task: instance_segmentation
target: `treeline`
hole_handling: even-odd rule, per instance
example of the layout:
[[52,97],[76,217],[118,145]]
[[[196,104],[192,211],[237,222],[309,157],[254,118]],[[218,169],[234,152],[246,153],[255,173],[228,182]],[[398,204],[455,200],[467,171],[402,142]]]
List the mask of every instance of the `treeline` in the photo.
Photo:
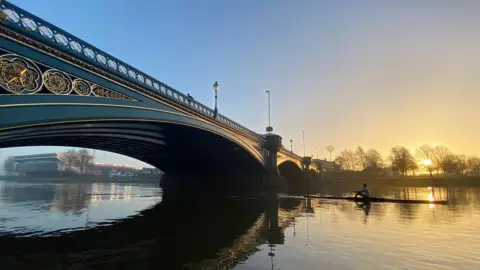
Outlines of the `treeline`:
[[417,148],[413,154],[406,148],[402,146],[396,146],[391,148],[389,156],[385,158],[375,149],[364,150],[360,145],[354,150],[347,149],[341,152],[339,156],[335,158],[335,162],[341,166],[343,170],[352,171],[378,172],[388,170],[398,172],[403,176],[410,174],[415,175],[418,170],[423,170],[432,176],[437,175],[449,176],[454,175],[459,175],[480,176],[480,158],[473,156],[468,156],[460,154],[454,154],[451,150],[444,146],[433,146],[426,144]]

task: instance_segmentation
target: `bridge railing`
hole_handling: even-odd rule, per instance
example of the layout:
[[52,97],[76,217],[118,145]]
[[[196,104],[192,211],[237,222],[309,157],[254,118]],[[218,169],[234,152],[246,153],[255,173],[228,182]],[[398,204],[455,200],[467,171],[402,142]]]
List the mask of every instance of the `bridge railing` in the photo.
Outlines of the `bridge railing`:
[[281,150],[280,148],[280,152],[281,152],[294,158],[296,158],[300,160],[302,160],[302,156],[299,155],[293,152],[282,146]]
[[252,136],[258,137],[260,135],[219,113],[215,119],[213,110],[188,96],[144,73],[109,54],[84,41],[62,29],[8,2],[4,1],[0,8],[6,16],[5,25],[15,31],[37,40],[76,57],[82,60],[139,86],[178,104],[189,108],[203,115],[221,123],[242,133]]

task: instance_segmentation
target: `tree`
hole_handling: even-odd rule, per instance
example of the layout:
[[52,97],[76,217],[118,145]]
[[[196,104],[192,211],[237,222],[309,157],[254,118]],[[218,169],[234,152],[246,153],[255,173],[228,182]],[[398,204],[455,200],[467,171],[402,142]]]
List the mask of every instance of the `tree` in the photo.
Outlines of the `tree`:
[[84,175],[89,167],[90,167],[93,160],[93,156],[89,154],[88,150],[84,149],[82,149],[77,152],[78,158],[78,166],[80,169],[80,174],[83,175]]
[[372,171],[376,171],[382,167],[383,165],[383,160],[381,155],[377,150],[373,149],[370,149],[366,151],[365,156],[365,166],[364,171],[367,170]]
[[442,164],[441,163],[442,167],[445,176],[451,175],[455,174],[454,173],[458,168],[458,163],[457,158],[456,156],[452,154],[447,154],[449,155],[444,156]]
[[[423,162],[423,166],[426,167],[429,172],[430,176],[433,177],[434,164],[433,164],[435,157],[435,148],[427,144],[424,144],[417,148],[417,155]],[[427,162],[424,161],[429,161]]]
[[358,146],[354,153],[355,157],[355,164],[359,166],[360,167],[359,170],[363,170],[367,167],[366,160],[366,154],[364,150],[361,146]]
[[466,167],[469,172],[470,175],[473,176],[480,176],[480,158],[479,158],[475,156],[471,156],[467,158],[466,163]]
[[466,156],[462,154],[463,155],[458,155],[456,156],[457,164],[457,168],[460,173],[460,174],[464,175],[467,168],[467,158]]
[[434,165],[437,171],[442,170],[443,173],[446,177],[447,173],[446,166],[448,162],[446,162],[446,158],[450,155],[451,155],[451,152],[447,147],[443,146],[436,146],[435,151]]
[[347,150],[342,151],[338,157],[336,159],[335,157],[335,162],[341,166],[344,170],[355,170],[355,155],[353,151],[351,150],[345,149]]
[[400,146],[396,146],[391,149],[390,161],[391,159],[392,164],[392,168],[394,168],[398,170],[402,175],[403,178],[406,175],[409,168],[414,160],[414,159],[409,150],[404,147]]
[[347,160],[343,159],[345,158],[341,156],[339,156],[334,159],[334,161],[335,163],[340,165],[343,170],[347,170],[348,164],[347,165]]
[[408,161],[408,167],[407,169],[412,171],[412,176],[415,176],[415,172],[419,167],[415,159],[413,157],[412,159]]
[[15,171],[16,167],[15,165],[16,165],[14,160],[13,157],[8,157],[4,162],[3,167],[4,165],[4,169],[8,176],[9,175],[10,175]]
[[69,149],[69,150],[61,155],[62,158],[64,163],[69,170],[71,170],[73,166],[79,163],[79,157],[78,152],[74,149]]

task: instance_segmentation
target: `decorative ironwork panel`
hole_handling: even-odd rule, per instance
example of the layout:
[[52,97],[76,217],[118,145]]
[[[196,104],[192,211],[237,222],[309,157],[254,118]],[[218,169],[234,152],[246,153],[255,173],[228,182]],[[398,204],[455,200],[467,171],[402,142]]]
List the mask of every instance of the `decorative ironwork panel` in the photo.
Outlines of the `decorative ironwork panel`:
[[32,94],[41,90],[43,81],[39,67],[32,62],[15,55],[4,55],[0,57],[0,85],[6,90],[15,94]]
[[[258,139],[263,139],[260,135],[220,114],[215,119],[213,110],[209,108],[190,97],[155,79],[107,53],[102,51],[90,44],[67,32],[10,3],[4,1],[0,6],[1,15],[3,11],[4,21],[4,25],[17,32],[40,41],[42,44],[46,44],[67,53],[70,56],[95,66],[110,74],[141,87],[143,94],[143,89],[147,90],[147,96],[159,96],[172,102],[179,105],[184,106],[211,119],[236,130],[241,133],[256,137]],[[61,76],[54,78],[60,80]],[[21,91],[28,91],[27,88]],[[78,94],[74,87],[74,92]]]
[[130,100],[135,100],[135,99],[92,83],[59,70],[51,68],[45,65],[18,55],[9,53],[0,49],[0,95],[2,89],[6,90],[4,94],[8,93],[21,95],[26,94],[44,94],[67,95],[90,96]]

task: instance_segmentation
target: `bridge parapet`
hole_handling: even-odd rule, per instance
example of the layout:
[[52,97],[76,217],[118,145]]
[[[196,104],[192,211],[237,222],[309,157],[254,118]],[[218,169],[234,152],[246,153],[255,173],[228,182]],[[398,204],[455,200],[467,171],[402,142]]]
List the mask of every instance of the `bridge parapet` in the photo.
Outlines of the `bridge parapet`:
[[154,94],[159,95],[178,105],[183,106],[195,111],[212,120],[217,121],[241,133],[251,136],[260,137],[260,135],[223,115],[219,114],[215,119],[214,115],[214,111],[208,107],[175,89],[103,51],[60,28],[8,2],[4,1],[0,3],[0,14],[6,19],[1,19],[0,22],[9,29],[57,49],[72,56],[136,85]]

